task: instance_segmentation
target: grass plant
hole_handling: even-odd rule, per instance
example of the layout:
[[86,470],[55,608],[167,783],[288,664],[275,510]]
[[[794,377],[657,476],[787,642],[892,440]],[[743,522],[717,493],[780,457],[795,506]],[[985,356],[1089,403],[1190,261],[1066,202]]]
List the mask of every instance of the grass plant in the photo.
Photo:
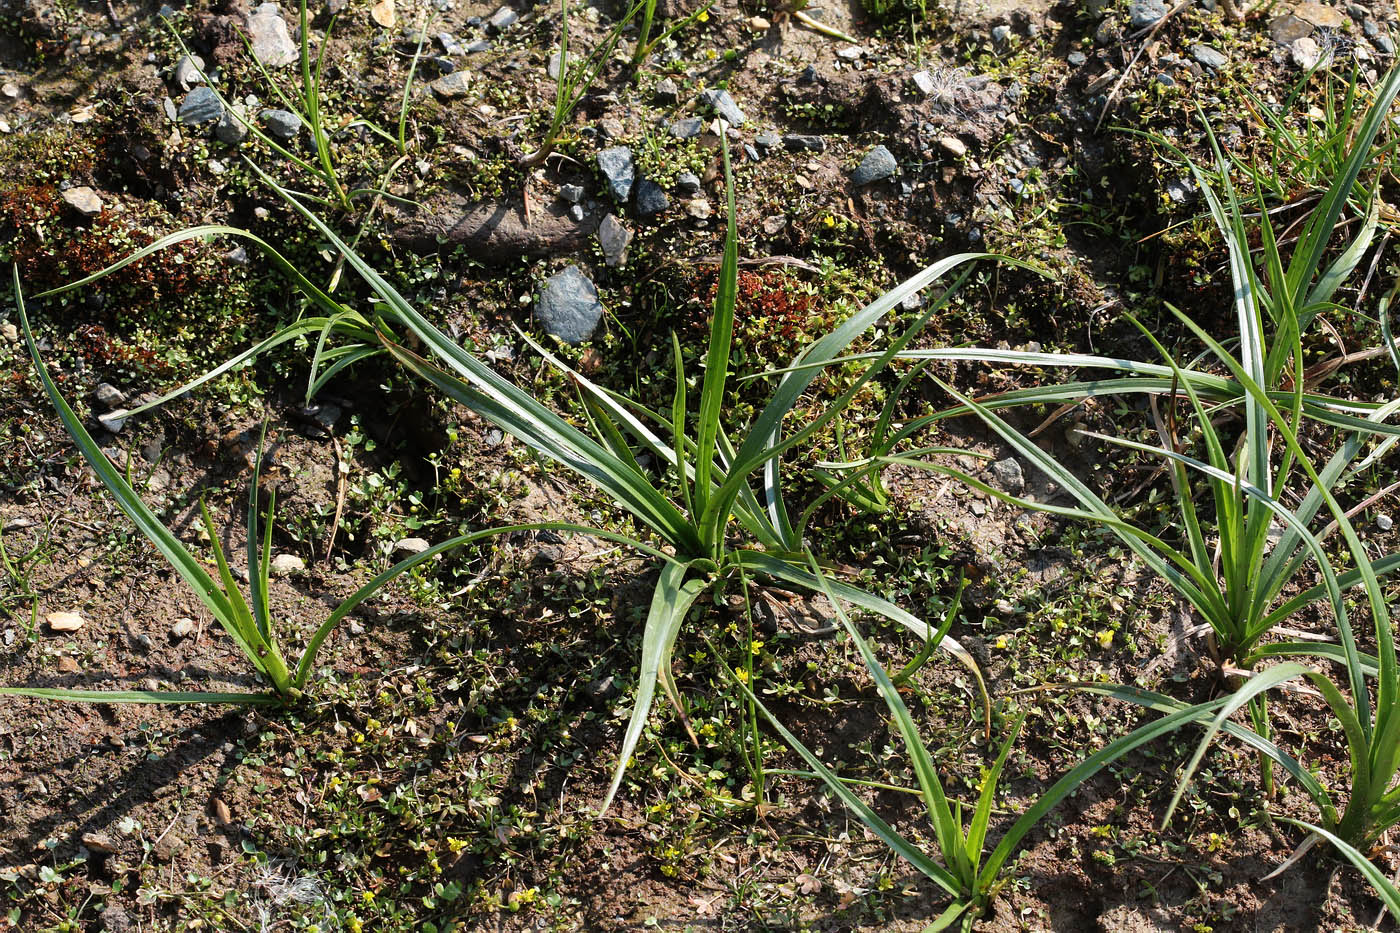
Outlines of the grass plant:
[[[643,632],[639,685],[604,809],[616,793],[651,710],[658,685],[679,706],[671,674],[672,651],[686,617],[702,593],[741,574],[761,583],[813,591],[829,589],[837,598],[901,624],[926,642],[936,634],[923,620],[867,590],[834,581],[823,583],[806,567],[801,539],[783,504],[776,460],[832,423],[949,300],[985,253],[958,254],[942,260],[870,303],[801,352],[799,361],[815,364],[781,376],[769,402],[737,438],[725,422],[724,409],[737,300],[738,237],[735,222],[733,179],[726,146],[723,151],[729,210],[723,257],[705,364],[694,409],[677,339],[673,337],[675,392],[670,411],[650,411],[568,369],[544,347],[530,341],[544,359],[564,372],[578,389],[589,430],[581,430],[520,387],[505,379],[438,329],[389,282],[299,199],[252,166],[337,252],[377,298],[373,320],[336,301],[257,237],[226,227],[195,228],[166,238],[124,260],[123,264],[187,238],[232,233],[258,245],[324,315],[301,320],[152,405],[194,387],[281,344],[319,332],[308,380],[308,398],[345,366],[384,351],[440,394],[461,404],[542,455],[567,467],[633,517],[648,540],[587,529],[656,559],[659,572]],[[885,318],[907,298],[957,270],[961,274],[886,346],[849,386],[792,434],[783,435],[783,423],[825,365]],[[991,716],[977,663],[954,638],[946,635],[936,643],[972,672],[986,717]],[[664,466],[659,477],[639,464],[644,452]],[[221,620],[234,629],[239,621],[221,604]],[[117,265],[63,289],[78,287],[116,269]]]

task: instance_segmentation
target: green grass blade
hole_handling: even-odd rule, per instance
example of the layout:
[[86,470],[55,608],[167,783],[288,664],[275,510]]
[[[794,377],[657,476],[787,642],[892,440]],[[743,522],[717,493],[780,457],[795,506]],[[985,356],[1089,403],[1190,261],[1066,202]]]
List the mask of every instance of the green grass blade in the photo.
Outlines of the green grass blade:
[[721,147],[726,191],[727,219],[722,262],[712,315],[708,346],[697,419],[697,449],[695,461],[695,483],[693,494],[697,513],[706,513],[711,494],[711,483],[716,441],[719,430],[729,369],[737,295],[738,244],[733,177],[727,136],[721,133]]
[[1330,843],[1360,871],[1382,901],[1394,920],[1400,923],[1400,892],[1385,874],[1379,869],[1362,853],[1342,839],[1326,829],[1308,823],[1284,816],[1279,816],[1280,820],[1311,832]]
[[892,717],[900,734],[922,793],[928,817],[933,826],[945,864],[963,887],[964,893],[971,893],[976,883],[976,867],[967,847],[960,819],[951,808],[929,751],[921,738],[905,703],[867,641],[861,636],[832,590],[825,575],[808,551],[808,564],[812,574],[820,584],[822,593],[832,605],[839,621],[855,645]]
[[754,705],[788,746],[792,748],[823,781],[826,785],[862,823],[894,852],[962,903],[965,892],[959,880],[882,819],[862,800],[804,744],[773,715],[746,684],[726,665],[730,678]]
[[690,576],[692,564],[668,560],[663,566],[654,591],[653,598],[644,627],[641,663],[632,714],[624,735],[617,765],[605,797],[599,809],[599,817],[605,814],[618,790],[629,762],[649,716],[657,682],[663,667],[669,667],[672,648],[686,614],[696,599],[711,583],[707,576]]
[[[862,589],[827,579],[824,585],[847,603],[882,616],[903,626],[922,639],[928,639],[936,633],[928,624],[894,604]],[[735,559],[747,569],[816,593],[823,593],[823,580],[800,568],[767,553],[755,551],[742,551],[735,554]],[[972,673],[981,704],[986,735],[991,735],[991,705],[982,671],[969,651],[950,635],[939,640],[939,646]]]

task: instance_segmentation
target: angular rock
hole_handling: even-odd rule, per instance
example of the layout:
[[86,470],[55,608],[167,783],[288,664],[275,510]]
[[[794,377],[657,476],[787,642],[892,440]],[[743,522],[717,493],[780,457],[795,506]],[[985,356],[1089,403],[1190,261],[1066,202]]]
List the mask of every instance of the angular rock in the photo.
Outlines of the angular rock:
[[1190,53],[1193,59],[1204,67],[1217,71],[1222,69],[1229,63],[1229,58],[1223,53],[1211,47],[1200,44],[1191,46]]
[[782,136],[782,142],[786,150],[796,152],[801,151],[824,152],[827,146],[826,138],[818,135],[796,134],[789,133]]
[[1147,29],[1153,26],[1167,14],[1168,9],[1163,0],[1133,0],[1129,9],[1129,19],[1131,27],[1135,30]]
[[485,25],[488,34],[498,34],[519,20],[519,14],[509,6],[502,6],[494,12]]
[[196,624],[193,619],[185,618],[179,618],[171,627],[169,631],[169,635],[172,641],[178,641],[192,636],[196,630]]
[[739,108],[728,91],[716,89],[702,91],[700,97],[704,104],[711,109],[727,122],[735,126],[742,126],[745,121],[745,115]]
[[852,180],[855,185],[862,186],[889,178],[898,170],[898,164],[891,152],[883,145],[878,145],[869,152],[852,174]]
[[1306,1],[1295,6],[1292,10],[1292,15],[1309,23],[1315,27],[1339,30],[1345,29],[1349,24],[1349,18],[1338,8],[1311,0]]
[[632,232],[610,212],[599,225],[597,236],[606,264],[610,267],[617,267],[625,264],[627,251],[633,236]]
[[676,104],[679,98],[679,89],[673,80],[669,78],[664,78],[657,83],[654,89],[654,98],[657,104],[669,106]]
[[441,77],[431,82],[430,86],[434,93],[445,99],[460,97],[468,93],[471,85],[470,73],[464,69]]
[[670,201],[664,190],[652,180],[643,177],[637,183],[635,191],[635,204],[638,215],[644,217],[652,216],[666,210],[669,206]]
[[967,146],[962,140],[955,136],[946,136],[940,138],[938,142],[941,148],[956,158],[963,158],[967,153]]
[[1272,20],[1269,25],[1269,32],[1272,39],[1279,45],[1288,46],[1299,39],[1310,35],[1314,27],[1308,22],[1290,14],[1285,14]]
[[619,203],[625,203],[630,195],[636,176],[632,150],[625,146],[616,146],[599,151],[596,158],[598,166],[605,176],[611,194]]
[[700,179],[695,174],[688,172],[683,172],[677,176],[676,183],[676,189],[679,194],[683,196],[693,196],[699,194],[703,188]]
[[205,62],[200,56],[187,54],[180,59],[173,72],[173,78],[183,91],[187,92],[197,85],[204,83],[201,73],[205,66]]
[[247,30],[254,56],[267,68],[280,68],[300,61],[299,48],[292,40],[287,24],[282,15],[279,5],[275,3],[262,3],[247,19]]
[[98,420],[103,428],[113,434],[117,434],[122,431],[129,415],[129,411],[121,407],[105,414],[99,415]]
[[685,118],[674,122],[669,127],[670,135],[677,139],[684,140],[698,138],[704,130],[705,121],[699,118]]
[[84,626],[85,620],[78,612],[59,611],[50,613],[46,617],[46,623],[51,631],[62,633],[75,632]]
[[535,314],[545,331],[571,345],[580,344],[591,337],[604,312],[594,283],[573,264],[548,278],[538,297]]
[[1290,58],[1294,65],[1305,71],[1314,69],[1320,64],[1324,53],[1322,48],[1315,39],[1308,36],[1297,39],[1289,45]]
[[1020,463],[1015,457],[1010,457],[993,463],[991,469],[999,485],[1007,492],[1016,496],[1025,490],[1025,477]]
[[289,141],[295,138],[301,130],[301,119],[295,114],[287,110],[276,109],[264,111],[260,117],[269,134],[275,138],[284,141]]
[[197,125],[218,120],[223,116],[224,108],[214,91],[206,86],[200,86],[191,91],[181,103],[177,113],[177,120],[188,125]]
[[405,557],[423,553],[431,547],[426,539],[419,537],[408,537],[395,542],[393,549],[395,555]]
[[92,396],[94,401],[105,409],[110,410],[120,406],[127,400],[124,393],[108,383],[104,382],[95,387]]
[[102,933],[129,933],[135,928],[133,922],[124,908],[115,903],[108,903],[98,915],[98,919]]
[[[222,114],[215,129],[215,137],[229,146],[239,146],[249,136],[249,131],[243,120],[238,118],[231,110]],[[233,109],[238,109],[242,105],[238,105]]]
[[71,207],[83,216],[92,217],[100,215],[103,209],[103,204],[99,196],[90,186],[78,186],[62,191],[62,199]]
[[585,192],[582,186],[570,184],[563,184],[558,190],[558,196],[571,204],[577,205],[582,199]]

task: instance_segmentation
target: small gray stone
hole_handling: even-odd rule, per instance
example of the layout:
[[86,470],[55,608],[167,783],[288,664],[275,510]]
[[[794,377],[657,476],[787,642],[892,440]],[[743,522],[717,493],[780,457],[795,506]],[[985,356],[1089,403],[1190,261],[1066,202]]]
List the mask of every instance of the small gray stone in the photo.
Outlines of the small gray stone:
[[98,420],[103,428],[113,434],[117,434],[122,431],[128,418],[128,409],[118,408],[99,416]]
[[196,624],[192,619],[186,618],[179,618],[171,627],[169,631],[169,636],[172,641],[180,641],[193,635],[196,630]]
[[301,558],[295,555],[285,553],[274,556],[271,561],[271,569],[277,576],[284,576],[304,570],[306,565]]
[[102,382],[94,389],[92,397],[97,404],[101,405],[104,409],[111,410],[116,408],[123,404],[126,400],[124,393],[108,383]]
[[1388,34],[1381,34],[1371,40],[1373,45],[1383,54],[1387,56],[1394,56],[1396,52],[1396,46],[1394,40]]
[[[1317,68],[1321,62],[1324,51],[1319,45],[1317,41],[1309,36],[1300,38],[1294,41],[1289,47],[1290,58],[1294,65],[1305,71]],[[1330,56],[1330,52],[1326,53]]]
[[470,89],[470,73],[464,69],[438,78],[430,84],[431,90],[441,98],[448,99],[464,96]]
[[423,553],[431,547],[426,539],[419,537],[409,537],[397,541],[393,546],[394,555],[398,557],[407,557]]
[[722,119],[735,126],[742,126],[745,121],[745,116],[739,108],[728,91],[716,89],[710,89],[702,92],[700,96],[705,105],[714,110]]
[[1278,45],[1289,46],[1298,39],[1308,36],[1313,32],[1313,25],[1302,19],[1291,14],[1286,14],[1275,18],[1270,22],[1269,27],[1270,36]]
[[680,195],[689,197],[699,194],[702,189],[701,180],[694,174],[689,172],[685,172],[678,175],[676,181],[676,190]]
[[1087,56],[1083,52],[1077,51],[1072,51],[1066,57],[1066,62],[1072,67],[1079,67],[1085,64],[1087,60]]
[[435,37],[445,54],[450,55],[455,55],[462,54],[464,50],[462,46],[451,33],[445,32],[440,32]]
[[854,45],[850,45],[837,50],[835,54],[839,59],[850,62],[856,61],[863,57],[866,53],[864,48]]
[[491,41],[482,39],[473,42],[466,46],[465,51],[468,54],[477,54],[489,51],[495,46]]
[[1196,197],[1196,190],[1193,184],[1186,178],[1179,178],[1167,183],[1165,190],[1171,202],[1178,204],[1187,204]]
[[238,118],[233,112],[228,111],[223,113],[215,129],[215,136],[222,142],[231,146],[239,146],[247,138],[249,131],[243,120]]
[[934,97],[938,92],[938,86],[931,72],[927,70],[923,70],[915,73],[912,77],[912,81],[916,89],[923,97]]
[[582,205],[578,204],[574,204],[569,207],[568,212],[570,218],[577,222],[582,222],[586,215],[585,211]]
[[1217,71],[1225,67],[1229,61],[1228,56],[1214,48],[1200,44],[1191,46],[1190,53],[1193,59],[1204,67]]
[[299,47],[292,41],[288,27],[277,3],[262,3],[247,19],[247,29],[254,56],[266,67],[275,68],[286,66],[299,61]]
[[284,141],[289,141],[295,138],[301,130],[301,119],[295,114],[287,110],[276,109],[264,111],[261,115],[261,119],[269,134],[275,138]]
[[610,212],[599,225],[597,235],[606,263],[610,267],[617,267],[625,264],[626,255],[633,233]]
[[991,469],[999,485],[1007,492],[1013,495],[1019,495],[1025,489],[1025,479],[1021,465],[1015,457],[1010,457],[993,463]]
[[79,213],[87,217],[95,217],[101,214],[103,207],[103,203],[97,193],[89,186],[78,186],[62,191],[62,198],[67,204]]
[[1382,513],[1377,515],[1375,520],[1377,528],[1383,532],[1387,532],[1391,530],[1394,524],[1393,520],[1386,514]]
[[563,184],[558,190],[558,194],[560,198],[572,204],[578,204],[582,199],[585,192],[582,186],[571,184]]
[[615,698],[621,693],[616,684],[614,675],[609,675],[599,680],[589,683],[585,689],[590,698],[599,702],[606,702]]
[[556,51],[550,55],[547,65],[547,75],[550,80],[556,81],[560,78],[561,67],[563,60],[561,53]]
[[991,34],[993,41],[998,44],[1003,44],[1009,39],[1011,31],[1009,26],[1005,25],[998,25],[992,29]]
[[637,182],[635,200],[638,216],[648,217],[659,213],[669,208],[670,201],[664,190],[659,185],[647,178],[642,178]]
[[1136,30],[1151,28],[1167,14],[1167,8],[1163,0],[1133,0],[1129,10],[1129,18],[1132,28]]
[[200,86],[191,91],[184,99],[179,108],[177,116],[179,121],[188,125],[197,125],[218,120],[223,116],[224,108],[215,92],[207,86]]
[[597,163],[605,177],[612,196],[620,203],[625,203],[630,195],[636,177],[632,150],[625,146],[615,146],[600,151],[597,155]]
[[605,310],[598,299],[597,289],[591,280],[572,264],[547,279],[537,301],[536,316],[546,332],[570,344],[578,344],[590,339]]
[[488,33],[493,35],[501,32],[519,20],[519,14],[509,6],[502,6],[495,11],[486,23],[486,29]]
[[694,139],[700,136],[704,129],[705,121],[699,118],[685,118],[671,123],[669,130],[670,135],[677,139],[684,140]]
[[123,907],[117,904],[113,903],[105,906],[98,916],[101,933],[130,933],[134,928],[133,922]]
[[781,139],[777,134],[769,132],[764,132],[757,135],[754,140],[753,144],[761,154],[765,154],[770,150],[777,147],[781,144]]
[[174,70],[173,75],[175,81],[183,91],[187,92],[197,85],[204,83],[201,73],[205,65],[204,61],[200,56],[187,54],[181,58]]
[[657,103],[668,106],[676,104],[679,98],[679,89],[673,80],[669,78],[664,78],[654,87],[654,98]]
[[824,137],[818,135],[796,134],[785,134],[782,138],[782,142],[786,150],[796,152],[801,151],[824,152],[828,144]]
[[898,163],[888,149],[883,145],[879,145],[871,150],[852,174],[852,180],[856,186],[862,186],[886,179],[894,175],[898,168]]

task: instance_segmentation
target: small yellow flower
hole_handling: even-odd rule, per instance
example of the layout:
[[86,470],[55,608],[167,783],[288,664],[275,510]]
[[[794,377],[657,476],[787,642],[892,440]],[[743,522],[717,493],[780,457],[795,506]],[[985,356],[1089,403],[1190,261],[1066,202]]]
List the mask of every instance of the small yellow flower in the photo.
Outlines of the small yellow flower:
[[742,669],[738,669],[735,673],[737,678],[742,682],[747,683],[748,681],[748,674],[746,670]]
[[374,892],[370,890],[364,890],[362,893],[362,900],[367,904],[371,904],[374,902],[375,898]]
[[1003,650],[1007,648],[1009,644],[1009,638],[1005,635],[999,635],[995,643],[995,648],[999,650]]
[[1115,633],[1111,630],[1101,630],[1096,633],[1096,638],[1101,648],[1107,650],[1112,646]]
[[708,11],[702,11],[696,18],[698,22],[707,22],[709,18]]
[[823,225],[829,228],[834,227],[836,222],[834,216],[828,214],[823,217]]

